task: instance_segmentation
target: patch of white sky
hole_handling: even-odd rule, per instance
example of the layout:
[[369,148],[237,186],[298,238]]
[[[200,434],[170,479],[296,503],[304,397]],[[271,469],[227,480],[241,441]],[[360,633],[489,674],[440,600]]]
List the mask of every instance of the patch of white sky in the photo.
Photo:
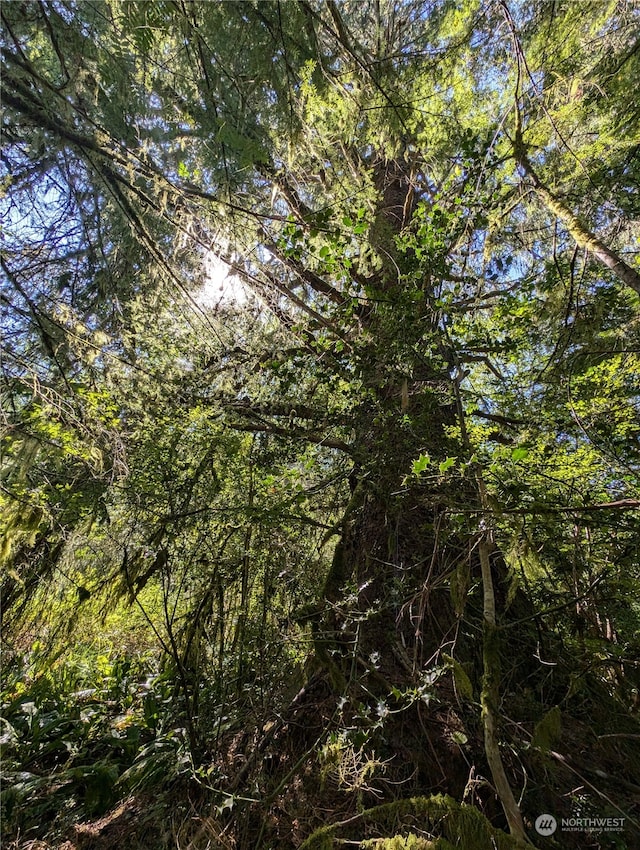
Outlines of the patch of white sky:
[[262,300],[248,281],[254,277],[257,281],[260,277],[259,268],[273,259],[272,253],[259,242],[252,247],[248,244],[238,251],[233,250],[228,238],[219,232],[207,248],[202,252],[202,277],[200,285],[193,294],[194,300],[200,308],[206,311],[224,307],[253,308]]
[[231,266],[212,248],[205,252],[203,259],[203,284],[195,295],[195,300],[202,309],[213,309],[223,306],[244,306],[251,298],[252,294],[250,290],[237,274],[233,273]]

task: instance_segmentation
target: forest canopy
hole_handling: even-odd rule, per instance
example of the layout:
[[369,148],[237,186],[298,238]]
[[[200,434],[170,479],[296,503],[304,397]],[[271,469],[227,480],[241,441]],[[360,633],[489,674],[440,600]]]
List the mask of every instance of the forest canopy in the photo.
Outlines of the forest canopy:
[[594,2],[497,0],[15,0],[2,4],[1,291],[2,488],[0,494],[3,673],[0,747],[5,768],[2,829],[12,850],[95,847],[266,850],[270,848],[633,848],[640,832],[640,310],[640,7],[632,0]]

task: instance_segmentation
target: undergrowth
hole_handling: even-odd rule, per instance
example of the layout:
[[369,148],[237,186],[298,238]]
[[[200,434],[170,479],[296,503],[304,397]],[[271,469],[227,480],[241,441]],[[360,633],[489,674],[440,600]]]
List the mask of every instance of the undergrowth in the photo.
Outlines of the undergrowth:
[[6,840],[19,835],[24,839],[64,834],[72,823],[101,815],[127,794],[147,788],[165,786],[191,767],[171,671],[162,672],[153,653],[134,655],[72,653],[52,663],[46,647],[37,640],[27,652],[16,656],[6,665],[1,696],[1,724],[0,747],[4,776],[2,796],[2,834]]

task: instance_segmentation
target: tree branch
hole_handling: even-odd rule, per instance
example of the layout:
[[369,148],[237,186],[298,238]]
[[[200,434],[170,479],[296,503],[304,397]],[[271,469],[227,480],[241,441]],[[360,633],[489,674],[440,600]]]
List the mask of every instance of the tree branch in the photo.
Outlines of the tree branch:
[[536,193],[550,211],[562,222],[578,245],[590,252],[605,266],[611,270],[620,280],[640,295],[640,274],[630,266],[582,223],[578,217],[573,214],[566,204],[544,184],[534,169],[526,153],[520,132],[517,132],[513,146],[516,160],[530,180]]

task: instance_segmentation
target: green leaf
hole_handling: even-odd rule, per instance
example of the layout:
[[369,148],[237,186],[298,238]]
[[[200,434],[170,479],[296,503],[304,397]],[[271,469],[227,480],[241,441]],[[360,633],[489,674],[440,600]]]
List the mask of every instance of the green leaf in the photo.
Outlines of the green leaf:
[[528,456],[529,452],[527,448],[522,447],[518,447],[512,451],[511,456],[512,461],[516,462],[522,460]]
[[448,457],[439,464],[439,470],[440,474],[443,474],[456,463],[458,457]]
[[431,462],[431,457],[427,454],[421,453],[418,459],[414,460],[412,464],[412,471],[414,475],[419,475],[429,466]]

